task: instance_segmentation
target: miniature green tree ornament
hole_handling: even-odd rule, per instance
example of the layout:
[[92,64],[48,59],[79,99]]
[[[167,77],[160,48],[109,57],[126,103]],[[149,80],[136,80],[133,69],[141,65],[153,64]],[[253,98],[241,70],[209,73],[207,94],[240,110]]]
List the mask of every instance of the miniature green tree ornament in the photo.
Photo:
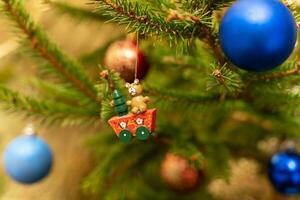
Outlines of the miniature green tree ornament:
[[126,100],[125,98],[119,90],[114,90],[112,95],[113,99],[114,109],[116,113],[120,116],[123,116],[128,114],[128,109],[126,104]]

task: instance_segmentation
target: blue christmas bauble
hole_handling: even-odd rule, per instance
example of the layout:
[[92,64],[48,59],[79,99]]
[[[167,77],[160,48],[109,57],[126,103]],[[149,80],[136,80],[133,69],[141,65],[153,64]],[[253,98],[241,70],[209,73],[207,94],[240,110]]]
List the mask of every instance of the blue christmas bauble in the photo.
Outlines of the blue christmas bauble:
[[20,183],[29,184],[34,183],[40,180],[46,176],[49,172],[51,168],[52,164],[52,153],[49,147],[46,142],[34,135],[23,135],[18,137],[8,144],[4,152],[4,164],[5,170],[11,178]]
[[297,39],[297,27],[294,17],[286,6],[278,0],[239,0],[228,9],[223,18],[220,25],[220,39],[221,47],[227,58],[235,65],[246,70],[256,72],[265,71],[273,69],[281,64],[289,57],[293,50]]
[[277,153],[271,158],[269,168],[269,177],[276,190],[281,193],[287,195],[295,195],[300,193],[300,156],[297,152],[291,151],[283,151],[285,152],[281,152]]

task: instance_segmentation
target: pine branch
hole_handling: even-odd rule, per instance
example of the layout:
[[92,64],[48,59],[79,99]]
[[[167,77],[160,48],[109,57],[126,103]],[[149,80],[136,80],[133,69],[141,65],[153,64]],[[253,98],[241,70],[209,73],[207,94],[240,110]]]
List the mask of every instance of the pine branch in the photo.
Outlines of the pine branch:
[[202,1],[200,0],[201,1],[197,0],[178,0],[177,2],[179,3],[181,8],[188,11],[189,12],[193,12],[202,8],[203,8],[203,4],[204,5]]
[[212,69],[212,73],[210,78],[208,82],[207,83],[207,90],[211,90],[215,88],[218,89],[221,96],[220,99],[224,100],[227,94],[235,95],[237,93],[241,91],[243,87],[243,83],[241,78],[240,75],[231,70],[227,68],[226,69],[226,65],[220,68],[216,65],[213,64],[211,65]]
[[210,10],[218,10],[224,7],[228,6],[233,2],[236,0],[205,0],[203,1],[208,1],[208,5],[210,6],[208,6]]
[[190,11],[190,12],[198,10],[203,8],[212,14],[213,11],[218,10],[222,8],[227,6],[235,0],[177,0],[181,5],[182,3],[182,7]]
[[[154,146],[148,143],[140,143],[138,142],[134,144],[112,144],[114,145],[108,144],[110,141],[103,142],[100,144],[107,144],[109,145],[102,145],[102,149],[99,145],[97,150],[102,158],[98,165],[92,172],[85,180],[83,184],[84,189],[92,193],[97,193],[106,196],[108,192],[119,184],[123,184],[122,178],[125,178],[132,181],[130,174],[136,174],[136,169],[142,165],[149,160],[149,157],[154,157],[158,155],[153,152],[157,151],[157,146]],[[107,148],[110,148],[110,156],[107,156]],[[129,189],[130,185],[126,184],[126,188]],[[126,155],[131,155],[130,158]],[[126,151],[126,154],[123,152]]]
[[[185,111],[198,109],[201,108],[202,112],[205,105],[210,104],[216,103],[220,104],[220,94],[215,94],[210,96],[206,96],[198,94],[192,93],[187,93],[182,91],[178,91],[156,87],[145,83],[144,88],[144,93],[151,96],[154,100],[156,104],[165,109],[171,108],[173,111],[175,105],[182,105],[177,109],[181,109]],[[112,117],[115,113],[110,103],[112,99],[109,95],[105,97],[104,96],[101,105],[101,119],[105,121]]]
[[211,27],[211,17],[208,12],[205,12],[205,7],[196,11],[186,18],[175,17],[169,16],[165,16],[165,12],[155,12],[148,7],[143,7],[137,2],[133,4],[128,0],[122,1],[118,0],[114,1],[110,0],[92,0],[97,6],[97,12],[111,16],[113,21],[118,23],[127,25],[128,32],[138,32],[142,34],[165,36],[171,40],[176,42],[179,39],[189,39],[197,37],[204,40],[210,47],[212,51],[221,65],[225,65],[226,61],[220,48],[217,42],[217,38]]
[[149,84],[146,84],[144,90],[144,92],[159,99],[163,99],[165,101],[169,101],[179,103],[179,102],[183,103],[183,102],[191,104],[204,104],[212,102],[219,101],[219,95],[213,96],[206,96],[194,94],[186,93],[172,90],[168,89],[164,89],[148,85]]
[[207,37],[207,42],[210,47],[219,63],[220,67],[221,66],[225,65],[227,61],[223,54],[223,53],[220,48],[219,44],[217,42],[217,38],[214,34],[213,36],[212,30],[209,35]]
[[128,0],[122,1],[118,0],[114,1],[110,0],[93,0],[97,6],[97,12],[113,17],[112,21],[118,22],[120,24],[126,24],[130,32],[140,32],[141,34],[160,35],[164,35],[168,37],[172,40],[175,40],[179,38],[192,38],[197,35],[199,38],[203,38],[208,35],[209,27],[209,21],[204,12],[199,18],[199,22],[182,20],[168,21],[166,16],[165,18],[163,13],[156,13],[152,10],[147,7],[143,7],[137,2],[133,4]]
[[89,100],[90,99],[86,99],[84,94],[70,86],[66,84],[62,84],[62,83],[58,84],[52,83],[50,82],[37,79],[33,79],[30,83],[36,88],[38,89],[38,95],[45,99],[51,98],[51,100],[62,102],[74,106],[81,106],[90,107],[96,110],[99,108],[99,104],[91,104]]
[[101,119],[105,122],[107,121],[116,114],[116,113],[113,108],[110,102],[112,101],[108,101],[108,100],[106,101],[102,101],[101,108]]
[[113,100],[111,95],[114,89],[115,90],[116,89],[123,92],[124,88],[125,85],[124,80],[121,79],[118,73],[112,71],[104,67],[100,66],[99,67],[101,71],[100,76],[102,80],[103,80],[101,85],[98,85],[98,88],[104,88],[101,93],[102,94],[101,99],[102,97],[101,108],[101,120],[106,121],[114,115],[116,114],[111,103],[112,99]]
[[284,71],[272,74],[273,75],[265,76],[264,79],[268,80],[272,80],[281,78],[293,75],[299,74],[300,70],[300,66],[299,63],[298,63],[296,68],[286,71]]
[[[200,12],[206,13],[206,14],[210,20],[211,21],[212,17],[213,11],[217,10],[220,5],[225,6],[225,2],[229,1],[233,1],[231,0],[179,0],[183,9],[188,11],[189,12],[197,13]],[[210,27],[207,31],[206,36],[202,39],[205,39],[205,41],[209,46],[211,50],[214,54],[220,65],[223,66],[226,62],[226,61],[225,57],[224,57],[219,45],[217,42],[217,37],[213,30],[212,26],[210,26]],[[212,25],[212,22],[209,24]]]
[[48,61],[51,66],[76,88],[83,93],[93,101],[98,102],[96,91],[93,85],[85,74],[82,70],[80,64],[74,60],[70,58],[59,50],[55,44],[51,43],[46,35],[41,28],[35,25],[30,16],[25,10],[23,5],[21,1],[17,0],[1,0],[4,4],[3,7],[7,14],[11,19],[15,21],[20,30],[26,35],[31,42],[31,46],[33,50],[37,52],[43,58]]
[[260,75],[252,76],[247,80],[254,81],[268,81],[280,79],[294,75],[296,75],[300,73],[300,62],[299,60],[296,64],[294,63],[289,63],[286,65],[290,65],[294,68],[290,69],[288,69],[283,71],[275,72],[269,74],[263,75],[265,74]]
[[19,112],[24,113],[28,116],[43,118],[43,121],[51,123],[58,122],[62,124],[73,124],[77,121],[78,122],[91,122],[93,118],[94,120],[98,120],[99,113],[94,109],[90,109],[78,107],[71,106],[64,104],[56,102],[48,101],[38,100],[32,97],[24,96],[5,87],[0,85],[0,101],[2,106],[7,110],[11,112]]

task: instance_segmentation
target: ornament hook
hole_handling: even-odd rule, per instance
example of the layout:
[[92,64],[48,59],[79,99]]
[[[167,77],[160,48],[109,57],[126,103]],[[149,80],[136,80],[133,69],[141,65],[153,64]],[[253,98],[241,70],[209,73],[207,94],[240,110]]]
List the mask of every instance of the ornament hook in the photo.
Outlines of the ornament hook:
[[23,132],[24,134],[29,136],[34,135],[36,135],[33,124],[31,123],[29,123],[23,130]]

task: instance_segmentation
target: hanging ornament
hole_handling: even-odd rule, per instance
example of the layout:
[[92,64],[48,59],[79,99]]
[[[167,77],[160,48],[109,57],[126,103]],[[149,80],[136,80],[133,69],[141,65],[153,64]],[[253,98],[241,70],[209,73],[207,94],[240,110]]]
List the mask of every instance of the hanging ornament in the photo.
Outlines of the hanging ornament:
[[277,191],[285,195],[296,195],[300,193],[300,154],[294,150],[288,149],[289,150],[282,151],[277,153],[273,155],[270,161],[268,172],[269,172],[269,177],[271,182]]
[[197,187],[201,177],[201,173],[193,167],[191,165],[187,159],[177,155],[170,153],[168,153],[164,159],[161,165],[160,172],[162,180],[171,188],[177,191],[182,191],[184,192],[191,191]]
[[[127,83],[126,86],[128,89],[129,93],[132,97],[132,99],[126,102],[124,96],[118,90],[114,90],[113,95],[113,99],[114,109],[118,116],[112,117],[109,121],[109,123],[115,132],[122,142],[127,142],[131,141],[133,136],[135,136],[140,140],[147,140],[152,132],[153,132],[155,128],[156,114],[156,109],[148,109],[147,105],[150,99],[147,97],[142,96],[142,91],[143,93],[142,87],[137,79],[131,84]],[[127,104],[131,108],[131,112],[129,114],[128,112]]]
[[221,46],[225,54],[230,61],[237,66],[245,70],[257,72],[270,70],[282,64],[289,56],[293,51],[297,38],[297,28],[295,20],[293,16],[287,7],[283,3],[278,0],[239,0],[228,9],[223,18],[220,25],[220,40]]
[[[133,136],[135,136],[140,140],[144,141],[148,139],[150,135],[154,131],[155,127],[156,117],[156,109],[148,109],[149,97],[142,95],[143,91],[142,87],[138,79],[140,77],[141,73],[140,69],[141,65],[140,66],[141,59],[145,61],[143,64],[146,62],[137,45],[133,45],[132,41],[129,49],[127,45],[128,41],[122,41],[116,44],[116,50],[120,50],[121,46],[126,53],[124,54],[130,54],[130,70],[132,67],[132,75],[135,81],[131,84],[126,82],[126,87],[128,90],[130,96],[132,96],[131,100],[126,101],[123,95],[118,90],[114,90],[112,95],[113,99],[114,110],[118,116],[112,117],[108,122],[113,129],[116,134],[122,142],[127,142],[131,141]],[[113,83],[107,75],[106,78],[108,80],[110,87],[114,88]],[[130,112],[129,114],[127,106],[130,106]],[[127,51],[124,50],[124,45],[127,48]],[[138,44],[138,33],[136,43]],[[148,71],[148,65],[147,68]]]
[[52,152],[47,143],[35,135],[32,125],[27,125],[29,126],[25,128],[24,135],[18,137],[9,143],[4,152],[4,164],[5,170],[11,178],[18,182],[25,184],[30,184],[35,183],[39,181],[49,174],[52,164]]
[[[110,69],[120,73],[121,78],[122,78],[127,82],[133,82],[135,78],[141,79],[145,78],[144,77],[147,73],[150,66],[144,54],[141,50],[136,43],[131,40],[127,39],[128,40],[123,40],[114,42],[107,50],[104,61],[105,65]],[[135,70],[136,68],[137,77],[135,77]]]

